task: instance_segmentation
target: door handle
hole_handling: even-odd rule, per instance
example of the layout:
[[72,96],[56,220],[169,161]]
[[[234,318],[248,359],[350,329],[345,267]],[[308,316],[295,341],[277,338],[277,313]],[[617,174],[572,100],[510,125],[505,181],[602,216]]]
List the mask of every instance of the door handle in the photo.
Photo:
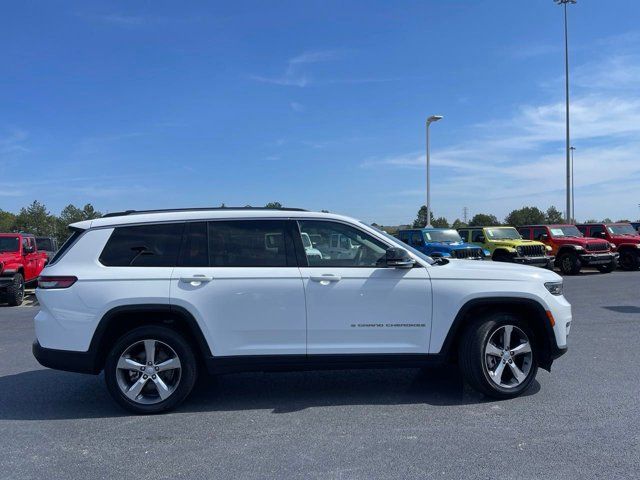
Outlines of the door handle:
[[310,280],[317,282],[319,282],[326,285],[330,282],[337,282],[341,280],[341,276],[337,275],[329,274],[324,274],[322,275],[312,275],[310,276]]
[[213,280],[213,277],[209,276],[201,275],[193,275],[195,276],[185,277],[180,277],[180,281],[184,283],[188,283],[192,285],[193,286],[197,286],[203,283],[204,282],[208,282]]

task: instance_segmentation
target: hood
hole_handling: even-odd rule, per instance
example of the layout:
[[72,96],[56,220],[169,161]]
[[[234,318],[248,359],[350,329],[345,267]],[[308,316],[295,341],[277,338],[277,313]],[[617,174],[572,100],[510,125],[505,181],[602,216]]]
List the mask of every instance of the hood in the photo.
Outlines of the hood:
[[618,244],[619,243],[629,243],[636,244],[640,243],[640,236],[638,235],[634,236],[626,235],[615,235],[611,237],[614,243]]
[[496,262],[474,261],[451,259],[446,265],[435,265],[430,268],[429,273],[432,278],[458,278],[482,280],[490,279],[491,280],[524,281],[557,282],[562,280],[562,277],[552,271],[538,267],[502,262]]
[[462,242],[454,242],[450,243],[438,242],[428,242],[427,245],[438,248],[442,250],[451,250],[449,251],[458,250],[477,249],[481,249],[481,247],[474,245]]
[[19,252],[15,251],[17,252],[0,252],[0,262],[2,262],[5,260],[14,259],[17,257],[19,257]]
[[491,241],[492,244],[496,246],[509,247],[516,247],[522,245],[539,245],[544,246],[544,243],[538,241],[521,239],[515,239],[513,240],[501,240]]
[[609,244],[609,240],[589,237],[569,237],[571,238],[563,237],[553,237],[553,242],[562,245],[579,245],[584,246],[592,244],[600,244],[605,243]]

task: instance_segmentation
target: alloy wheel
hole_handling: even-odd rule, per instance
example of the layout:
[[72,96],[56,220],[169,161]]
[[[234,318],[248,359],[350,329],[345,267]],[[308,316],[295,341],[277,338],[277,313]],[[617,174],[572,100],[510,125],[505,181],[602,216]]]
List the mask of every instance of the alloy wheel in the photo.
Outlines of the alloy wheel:
[[139,404],[151,405],[161,402],[169,398],[176,390],[180,382],[182,370],[180,359],[174,350],[166,343],[153,339],[145,339],[134,343],[124,350],[118,360],[116,371],[117,384],[123,394],[130,400]]
[[489,377],[493,383],[502,388],[511,389],[520,386],[527,378],[531,370],[533,362],[533,355],[530,340],[523,330],[513,325],[503,325],[498,328],[490,335],[485,347],[485,367]]

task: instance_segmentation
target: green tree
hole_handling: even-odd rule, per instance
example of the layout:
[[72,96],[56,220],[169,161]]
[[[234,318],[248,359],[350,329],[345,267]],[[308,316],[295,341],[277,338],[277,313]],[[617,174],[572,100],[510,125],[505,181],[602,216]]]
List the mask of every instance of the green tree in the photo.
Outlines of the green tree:
[[517,227],[525,225],[545,224],[546,218],[545,213],[536,207],[522,207],[524,208],[516,209],[509,213],[505,219],[505,224],[511,225]]
[[426,205],[422,205],[424,206],[421,206],[417,214],[417,216],[413,223],[413,228],[420,228],[424,227],[427,223],[427,209]]
[[562,213],[554,206],[550,206],[546,212],[546,224],[560,224],[564,222],[564,218]]
[[101,217],[102,213],[98,211],[90,204],[85,204],[83,209],[70,204],[63,208],[59,216],[56,220],[56,228],[54,233],[59,243],[64,242],[69,235],[68,228],[67,228],[70,224],[86,220],[89,220]]
[[270,202],[265,205],[265,208],[272,209],[280,209],[283,207],[281,203],[279,202]]
[[456,218],[454,222],[453,222],[451,226],[453,229],[457,229],[465,227],[467,227],[467,224]]
[[432,223],[431,221],[432,226],[439,228],[449,228],[449,224],[447,219],[444,217],[439,217],[434,219],[432,215]]
[[16,226],[18,230],[42,236],[50,236],[55,232],[56,226],[55,216],[54,218],[47,209],[45,205],[36,200],[27,207],[22,207],[16,218]]
[[608,217],[607,217],[602,220],[602,223],[613,223],[613,221]]
[[495,226],[500,224],[496,216],[488,214],[479,213],[473,216],[468,225],[472,227],[475,226]]
[[13,213],[5,211],[0,209],[0,233],[6,232],[10,232],[15,231],[16,227],[16,217]]

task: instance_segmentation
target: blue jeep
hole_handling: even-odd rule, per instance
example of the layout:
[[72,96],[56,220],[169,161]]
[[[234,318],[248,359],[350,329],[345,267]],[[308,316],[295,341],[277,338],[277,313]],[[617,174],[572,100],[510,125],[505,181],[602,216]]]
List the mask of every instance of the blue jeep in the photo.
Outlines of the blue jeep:
[[481,248],[475,245],[463,242],[457,231],[453,229],[435,228],[424,228],[420,229],[413,229],[399,230],[397,237],[405,243],[434,258],[439,257],[480,260],[489,254]]

